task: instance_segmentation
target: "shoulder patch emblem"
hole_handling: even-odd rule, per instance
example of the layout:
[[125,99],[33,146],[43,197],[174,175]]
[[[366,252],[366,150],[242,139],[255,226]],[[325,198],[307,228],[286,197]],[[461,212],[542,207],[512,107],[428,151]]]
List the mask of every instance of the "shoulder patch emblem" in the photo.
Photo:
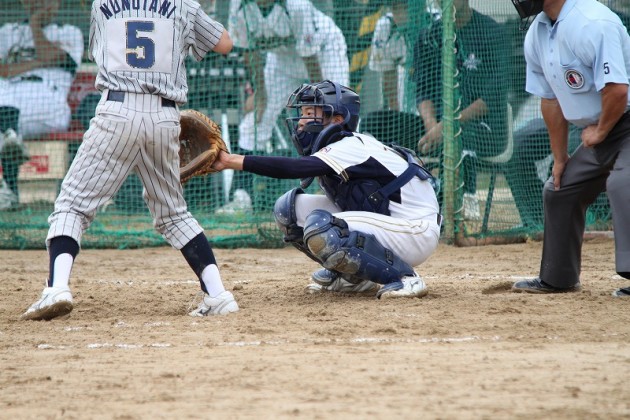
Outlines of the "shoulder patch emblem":
[[584,77],[581,73],[576,70],[571,69],[566,71],[564,77],[565,77],[565,81],[570,88],[575,89],[579,89],[584,86]]

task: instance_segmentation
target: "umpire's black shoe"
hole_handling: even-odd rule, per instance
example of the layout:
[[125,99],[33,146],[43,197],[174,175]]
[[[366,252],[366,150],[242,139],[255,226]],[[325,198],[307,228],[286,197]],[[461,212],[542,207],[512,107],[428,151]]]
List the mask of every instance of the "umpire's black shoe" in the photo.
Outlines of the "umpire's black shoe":
[[616,290],[611,294],[615,297],[630,297],[630,287],[625,287],[627,288],[621,288]]
[[519,292],[532,293],[543,294],[560,293],[577,292],[581,290],[581,286],[580,283],[568,288],[557,288],[549,285],[538,278],[528,280],[522,280],[514,283],[511,290],[514,292]]

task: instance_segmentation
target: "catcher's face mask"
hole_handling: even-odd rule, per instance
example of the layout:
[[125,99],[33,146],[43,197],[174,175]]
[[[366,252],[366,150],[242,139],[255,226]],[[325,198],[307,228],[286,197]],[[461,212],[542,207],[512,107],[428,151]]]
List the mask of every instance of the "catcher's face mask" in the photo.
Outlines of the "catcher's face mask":
[[303,156],[307,156],[317,151],[312,149],[315,141],[324,128],[330,124],[330,120],[334,112],[333,106],[323,103],[321,92],[313,85],[305,84],[292,93],[288,101],[287,106],[288,112],[290,116],[285,120],[295,147],[299,154]]

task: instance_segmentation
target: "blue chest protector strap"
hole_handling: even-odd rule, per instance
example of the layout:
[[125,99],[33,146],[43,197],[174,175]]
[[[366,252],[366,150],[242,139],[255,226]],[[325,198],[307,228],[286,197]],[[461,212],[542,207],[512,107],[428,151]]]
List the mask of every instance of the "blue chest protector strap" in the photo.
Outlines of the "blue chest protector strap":
[[392,194],[410,181],[414,176],[418,176],[422,180],[433,180],[433,177],[429,171],[418,163],[414,153],[410,150],[401,146],[395,145],[391,147],[405,158],[410,166],[400,175],[392,181],[375,192],[368,196],[368,200],[375,204],[382,202],[387,199]]

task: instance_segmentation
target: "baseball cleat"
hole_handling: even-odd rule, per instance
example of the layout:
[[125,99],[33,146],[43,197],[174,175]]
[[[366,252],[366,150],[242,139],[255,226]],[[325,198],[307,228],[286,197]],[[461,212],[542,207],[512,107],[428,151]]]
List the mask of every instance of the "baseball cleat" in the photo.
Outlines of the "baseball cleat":
[[311,294],[328,292],[354,294],[370,294],[375,292],[379,289],[379,285],[371,281],[367,280],[360,281],[359,283],[352,283],[337,275],[327,286],[318,282],[310,284],[306,287],[306,291]]
[[228,291],[224,291],[215,297],[211,297],[207,294],[203,294],[203,298],[196,309],[189,312],[189,316],[199,317],[217,315],[223,315],[239,311],[239,308],[232,293]]
[[338,276],[338,274],[332,271],[325,268],[316,271],[312,274],[311,279],[319,285],[324,286],[329,286]]
[[630,287],[625,287],[627,288],[622,288],[615,290],[612,294],[612,296],[617,297],[630,297]]
[[420,298],[428,294],[428,289],[423,279],[416,274],[415,276],[405,276],[399,281],[387,284],[382,287],[377,294],[377,298],[381,299],[398,298],[406,297],[405,298],[413,297]]
[[46,287],[43,291],[41,298],[29,307],[25,313],[21,317],[22,320],[49,320],[69,314],[73,310],[72,295],[69,288],[55,287]]
[[514,283],[511,290],[518,293],[523,292],[528,293],[543,294],[562,293],[577,292],[581,290],[581,286],[580,283],[568,288],[557,288],[549,285],[538,278],[527,280],[522,280]]

